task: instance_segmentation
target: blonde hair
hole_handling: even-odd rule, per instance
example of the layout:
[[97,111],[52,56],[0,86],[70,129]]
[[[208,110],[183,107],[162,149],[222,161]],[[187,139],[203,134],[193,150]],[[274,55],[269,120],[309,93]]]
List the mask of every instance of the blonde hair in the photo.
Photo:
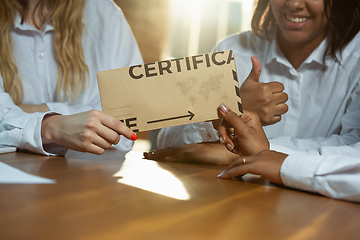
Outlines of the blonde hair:
[[[46,21],[53,26],[55,31],[54,46],[56,57],[58,73],[57,89],[56,90],[57,96],[60,101],[67,100],[72,103],[74,99],[84,91],[86,83],[86,79],[89,73],[88,68],[85,62],[82,44],[83,22],[83,12],[85,5],[85,0],[40,0],[36,8],[39,10],[41,22],[45,23]],[[17,11],[21,15],[23,22],[28,12],[26,0],[11,0],[9,1],[0,1],[0,72],[3,78],[4,89],[12,98],[15,104],[21,104],[23,100],[23,88],[13,56],[13,42],[10,33],[14,26],[15,15]]]

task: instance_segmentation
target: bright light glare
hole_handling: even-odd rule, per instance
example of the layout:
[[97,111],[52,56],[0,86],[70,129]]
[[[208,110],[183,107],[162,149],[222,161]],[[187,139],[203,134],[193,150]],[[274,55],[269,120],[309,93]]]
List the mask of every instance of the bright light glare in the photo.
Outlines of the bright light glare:
[[176,199],[181,200],[188,200],[191,198],[180,180],[177,179],[173,174],[166,170],[162,168],[154,161],[142,159],[142,152],[138,151],[130,151],[126,156],[126,158],[121,168],[113,177],[123,177],[117,181],[123,184],[159,194]]

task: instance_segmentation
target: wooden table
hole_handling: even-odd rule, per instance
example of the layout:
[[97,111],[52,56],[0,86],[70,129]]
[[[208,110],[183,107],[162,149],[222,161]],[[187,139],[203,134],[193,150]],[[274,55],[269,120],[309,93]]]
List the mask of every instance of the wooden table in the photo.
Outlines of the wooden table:
[[[125,161],[131,165],[138,182],[146,183],[159,176],[159,171],[168,173],[168,177],[179,180],[188,194],[189,200],[180,200],[117,182],[121,178],[113,176],[124,164],[124,152],[111,149],[101,156],[70,151],[65,157],[50,157],[17,152],[0,155],[0,161],[29,173],[56,180],[57,184],[0,184],[0,239],[43,239],[60,240],[71,239],[87,240],[98,239],[154,239],[158,240],[189,239],[247,239],[360,239],[360,204],[335,200],[313,194],[280,187],[258,177],[248,176],[241,180],[222,180],[216,177],[225,167],[203,164],[154,162],[148,161],[158,168],[157,173],[150,167],[145,175],[142,166],[138,166],[141,172],[136,171],[140,157],[129,158]],[[160,179],[156,185],[167,184],[167,179]]]

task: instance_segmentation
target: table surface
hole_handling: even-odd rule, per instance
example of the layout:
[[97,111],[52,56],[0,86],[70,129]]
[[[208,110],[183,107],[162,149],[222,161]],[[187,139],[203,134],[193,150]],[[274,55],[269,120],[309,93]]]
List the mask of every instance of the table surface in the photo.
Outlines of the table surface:
[[[278,186],[254,175],[235,180],[223,180],[216,177],[225,167],[205,164],[157,162],[141,159],[140,153],[124,158],[124,153],[118,150],[110,149],[100,156],[70,151],[65,157],[43,156],[20,152],[1,154],[0,161],[19,169],[32,174],[56,180],[56,184],[0,184],[0,239],[144,239],[267,239],[360,239],[360,204],[330,199],[322,196]],[[121,169],[120,177],[112,176]]]

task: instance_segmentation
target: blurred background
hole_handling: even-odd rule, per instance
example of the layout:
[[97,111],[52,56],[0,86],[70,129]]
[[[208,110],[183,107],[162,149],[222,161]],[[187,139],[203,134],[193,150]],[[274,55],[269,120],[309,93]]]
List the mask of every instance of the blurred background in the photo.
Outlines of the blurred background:
[[[212,51],[218,41],[231,34],[250,30],[250,24],[255,0],[115,0],[116,4],[123,10],[125,16],[128,21],[138,43],[145,63],[154,62],[171,58],[177,58],[200,54],[208,53]],[[146,151],[157,149],[156,142],[157,134],[159,130],[137,133],[140,141],[136,141],[134,148],[135,150]]]

